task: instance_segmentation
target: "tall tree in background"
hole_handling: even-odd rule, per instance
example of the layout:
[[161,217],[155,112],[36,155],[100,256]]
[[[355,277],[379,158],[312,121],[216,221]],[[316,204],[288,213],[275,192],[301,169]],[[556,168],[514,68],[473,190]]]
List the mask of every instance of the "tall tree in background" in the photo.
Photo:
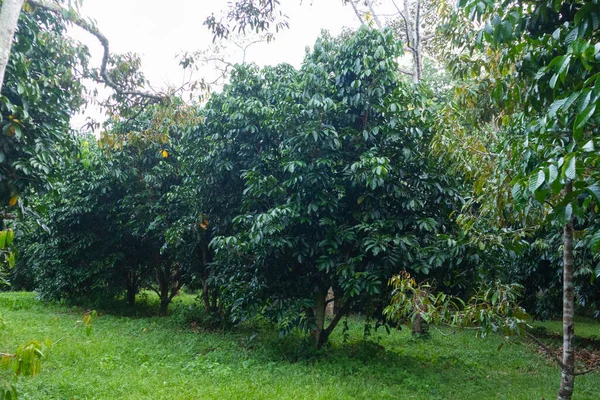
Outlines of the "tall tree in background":
[[373,24],[380,30],[390,26],[403,43],[405,52],[411,55],[412,61],[412,71],[400,69],[404,74],[411,76],[414,83],[418,83],[423,77],[424,67],[424,56],[434,58],[431,45],[439,20],[438,11],[439,1],[427,0],[392,0],[384,2],[377,2],[373,0],[347,0],[362,24]]

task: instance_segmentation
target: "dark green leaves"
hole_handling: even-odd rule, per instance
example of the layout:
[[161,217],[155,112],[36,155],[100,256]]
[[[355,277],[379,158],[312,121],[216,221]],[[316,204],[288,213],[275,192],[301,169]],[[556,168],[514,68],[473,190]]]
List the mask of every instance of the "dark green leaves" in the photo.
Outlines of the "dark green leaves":
[[545,181],[545,174],[543,170],[539,170],[537,174],[535,173],[530,176],[529,181],[529,189],[531,193],[535,193],[540,186],[542,186]]

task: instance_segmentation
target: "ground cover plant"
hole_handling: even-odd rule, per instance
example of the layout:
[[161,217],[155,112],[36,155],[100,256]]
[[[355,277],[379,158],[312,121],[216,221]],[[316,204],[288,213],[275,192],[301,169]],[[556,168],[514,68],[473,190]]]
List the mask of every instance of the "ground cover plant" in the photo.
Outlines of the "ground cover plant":
[[[184,321],[180,314],[194,303],[194,296],[186,295],[176,300],[171,317],[126,317],[102,313],[94,322],[90,336],[72,329],[85,309],[37,301],[33,293],[1,293],[0,299],[6,326],[0,330],[0,341],[9,349],[28,339],[53,339],[56,343],[42,364],[42,372],[37,377],[20,379],[16,385],[21,399],[274,399],[412,399],[549,399],[556,390],[559,369],[531,344],[520,342],[497,349],[504,339],[493,334],[483,341],[468,331],[446,336],[434,329],[429,339],[413,338],[409,329],[393,330],[389,335],[382,329],[372,332],[366,340],[363,336],[364,319],[355,315],[349,317],[346,343],[342,330],[333,333],[328,347],[316,351],[303,335],[292,334],[281,341],[274,329],[265,322],[246,323],[231,331],[207,331]],[[575,399],[596,399],[599,373],[580,376]],[[590,320],[580,320],[579,325],[587,338],[600,335],[600,324]],[[140,304],[158,313],[159,303],[156,295],[138,299]],[[535,323],[551,332],[560,330],[560,323]]]

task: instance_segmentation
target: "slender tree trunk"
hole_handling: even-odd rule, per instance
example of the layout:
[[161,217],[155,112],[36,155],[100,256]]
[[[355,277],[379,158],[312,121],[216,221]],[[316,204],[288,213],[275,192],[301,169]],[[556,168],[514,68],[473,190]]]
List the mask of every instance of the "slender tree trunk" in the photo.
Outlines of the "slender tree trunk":
[[159,315],[163,316],[167,315],[168,310],[168,306],[170,302],[169,289],[169,285],[163,271],[157,273],[159,292],[160,304]]
[[422,312],[427,311],[424,307],[424,300],[430,293],[426,290],[418,290],[415,296],[415,306],[418,311],[412,323],[412,334],[416,336],[417,335],[423,335],[427,333],[427,324],[422,316]]
[[211,312],[211,306],[209,289],[207,281],[205,276],[202,282],[202,298],[204,307],[206,312],[209,313]]
[[349,306],[350,305],[346,304],[339,308],[333,319],[327,328],[322,331],[321,336],[321,342],[322,344],[326,343],[329,337],[343,316],[345,316],[349,311]]
[[163,316],[167,315],[168,307],[169,303],[171,299],[169,295],[170,283],[170,271],[164,264],[161,256],[159,252],[154,253],[154,266],[156,274],[156,279],[158,286],[157,292],[159,296],[160,302],[159,315]]
[[326,297],[326,293],[319,292],[315,294],[314,313],[314,325],[311,329],[311,335],[313,338],[318,349],[324,343],[322,335],[324,327],[325,319]]
[[[573,217],[571,216],[564,228],[563,237],[563,332],[563,353],[560,389],[558,395],[558,400],[571,400],[574,389],[575,367],[575,355],[573,346],[574,328],[574,295],[573,276],[574,272],[573,237]],[[566,189],[566,194],[570,193],[572,189],[572,184],[569,184]]]
[[127,291],[126,295],[127,299],[127,303],[131,306],[135,305],[136,296],[137,292],[137,287],[133,284],[128,283],[127,286]]
[[210,291],[209,290],[208,280],[210,276],[207,264],[208,264],[208,250],[201,244],[202,266],[203,270],[204,268],[202,279],[202,298],[205,310],[207,313],[211,313]]
[[327,296],[325,293],[317,293],[315,297],[315,327],[312,335],[315,339],[315,343],[319,348],[323,343],[323,339],[321,335],[323,333],[323,329],[325,325],[325,304]]
[[421,1],[417,0],[416,5],[415,17],[414,34],[414,43],[413,64],[413,83],[419,83],[422,79],[422,72],[423,68],[422,64],[423,58],[422,54],[421,31]]
[[327,294],[326,301],[326,312],[325,310],[326,317],[334,317],[335,313],[334,296],[333,288],[331,287],[330,287]]
[[8,63],[13,39],[24,0],[4,0],[0,12],[0,92],[3,86],[6,67]]

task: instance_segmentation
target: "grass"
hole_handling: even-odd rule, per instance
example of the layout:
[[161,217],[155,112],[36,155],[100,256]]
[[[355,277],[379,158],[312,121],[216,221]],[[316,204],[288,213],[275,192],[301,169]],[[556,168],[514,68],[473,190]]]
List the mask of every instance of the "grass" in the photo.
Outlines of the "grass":
[[[83,309],[38,302],[31,293],[0,293],[0,307],[6,325],[0,331],[0,351],[14,350],[16,346],[30,339],[63,339],[54,345],[38,376],[19,379],[17,386],[21,399],[350,399],[548,399],[557,397],[559,369],[528,345],[519,342],[496,350],[503,339],[493,336],[481,341],[471,331],[445,336],[433,330],[430,339],[414,339],[407,329],[387,334],[381,329],[367,340],[363,339],[361,320],[356,317],[349,317],[349,342],[343,343],[341,326],[334,334],[329,347],[321,351],[311,350],[300,333],[280,340],[272,327],[257,322],[238,327],[230,332],[195,331],[175,317],[126,317],[102,314],[93,324],[93,330],[89,338],[78,322]],[[593,373],[577,378],[575,399],[597,399],[600,373]],[[579,331],[591,336],[600,335],[600,323],[579,320]],[[555,330],[555,323],[547,323],[546,329]],[[189,304],[192,296],[180,300]],[[185,304],[174,307],[184,309]]]

